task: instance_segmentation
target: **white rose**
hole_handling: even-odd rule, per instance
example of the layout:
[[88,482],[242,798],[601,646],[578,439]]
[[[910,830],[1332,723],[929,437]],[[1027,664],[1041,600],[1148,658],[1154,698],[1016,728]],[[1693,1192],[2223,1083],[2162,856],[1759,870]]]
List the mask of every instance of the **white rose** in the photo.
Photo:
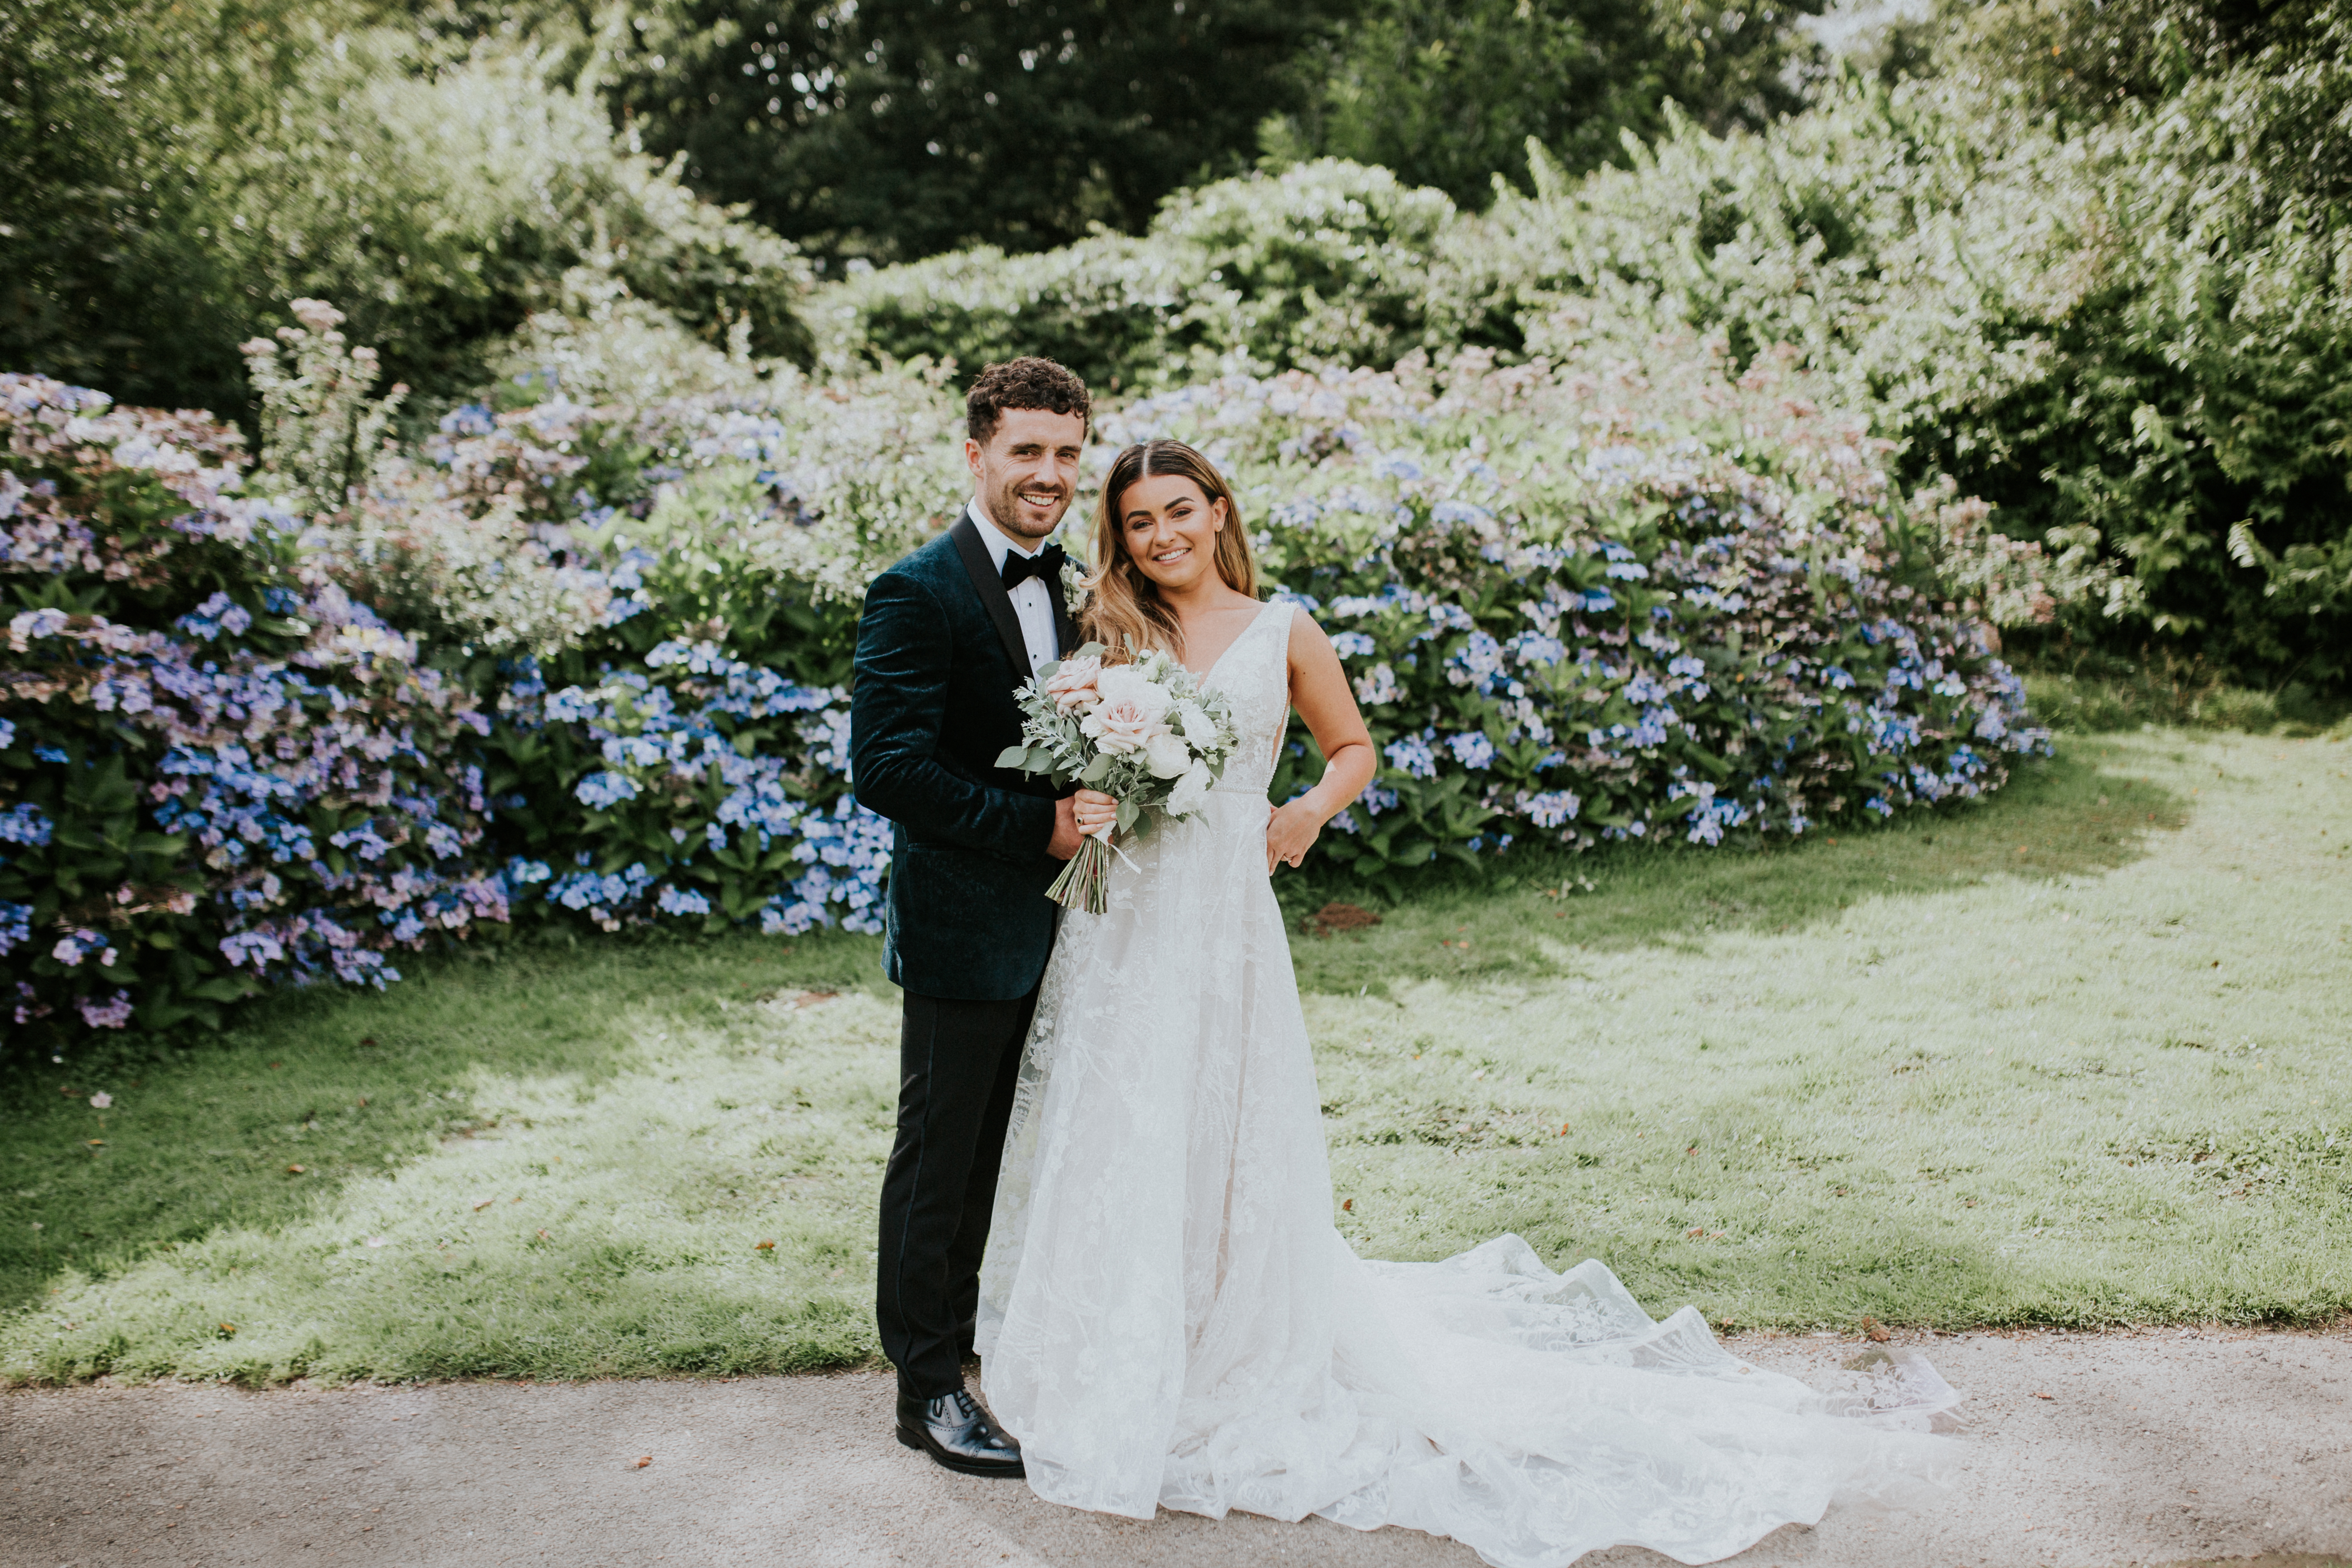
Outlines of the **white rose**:
[[1081,722],[1081,731],[1095,741],[1101,751],[1117,756],[1143,751],[1153,739],[1168,732],[1166,726],[1158,716],[1147,711],[1130,697],[1107,697]]
[[1201,808],[1215,780],[1205,764],[1194,764],[1178,779],[1164,809],[1172,816],[1190,816]]
[[1185,742],[1171,731],[1164,731],[1150,737],[1145,746],[1147,766],[1153,776],[1162,779],[1174,778],[1185,772],[1192,763],[1192,751]]
[[1175,709],[1176,723],[1187,739],[1198,744],[1206,744],[1215,740],[1216,729],[1214,721],[1200,703],[1189,700],[1178,703]]
[[1148,679],[1135,666],[1118,666],[1101,669],[1095,685],[1105,703],[1127,703],[1156,721],[1165,715],[1171,704],[1171,696],[1165,689]]

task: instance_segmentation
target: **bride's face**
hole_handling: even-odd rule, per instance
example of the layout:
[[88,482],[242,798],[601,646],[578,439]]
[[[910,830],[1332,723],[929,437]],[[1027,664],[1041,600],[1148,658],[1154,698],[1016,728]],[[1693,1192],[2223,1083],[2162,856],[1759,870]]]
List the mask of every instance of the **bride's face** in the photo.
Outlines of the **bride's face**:
[[1227,523],[1227,508],[1222,500],[1211,501],[1194,480],[1181,476],[1156,475],[1138,479],[1119,498],[1119,521],[1125,548],[1144,575],[1166,592],[1182,593],[1197,586],[1214,574],[1217,535]]

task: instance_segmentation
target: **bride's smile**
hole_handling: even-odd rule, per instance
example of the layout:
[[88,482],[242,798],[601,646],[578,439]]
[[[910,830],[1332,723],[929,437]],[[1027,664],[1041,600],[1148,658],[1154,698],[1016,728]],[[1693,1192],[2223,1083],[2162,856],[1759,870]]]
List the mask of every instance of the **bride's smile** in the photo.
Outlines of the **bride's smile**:
[[1143,574],[1167,595],[1180,598],[1215,577],[1215,536],[1225,524],[1227,513],[1223,502],[1208,500],[1196,482],[1183,475],[1154,475],[1130,484],[1121,500],[1121,521],[1129,552]]

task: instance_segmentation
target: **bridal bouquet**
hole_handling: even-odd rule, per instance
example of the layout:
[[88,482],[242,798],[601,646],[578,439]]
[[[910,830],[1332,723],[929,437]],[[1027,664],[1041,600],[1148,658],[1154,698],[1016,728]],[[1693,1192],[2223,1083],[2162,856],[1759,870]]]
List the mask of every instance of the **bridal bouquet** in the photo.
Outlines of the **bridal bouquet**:
[[1238,742],[1229,707],[1223,696],[1206,690],[1198,678],[1165,652],[1150,651],[1129,664],[1105,665],[1103,645],[1089,642],[1066,659],[1044,666],[1017,693],[1024,716],[1022,744],[1004,749],[995,765],[1051,777],[1057,785],[1077,784],[1112,796],[1117,802],[1116,821],[1090,834],[1048,892],[1058,902],[1096,914],[1106,912],[1110,836],[1138,828],[1147,809],[1181,818],[1199,811]]

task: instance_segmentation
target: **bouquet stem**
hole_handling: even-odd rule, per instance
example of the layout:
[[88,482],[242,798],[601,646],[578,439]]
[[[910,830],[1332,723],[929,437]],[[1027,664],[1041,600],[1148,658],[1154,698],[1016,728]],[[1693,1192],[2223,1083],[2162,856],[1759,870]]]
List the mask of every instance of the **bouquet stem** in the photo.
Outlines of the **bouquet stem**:
[[1048,890],[1047,896],[1064,906],[1099,915],[1107,912],[1107,885],[1110,851],[1106,839],[1088,835],[1083,840],[1080,847]]

